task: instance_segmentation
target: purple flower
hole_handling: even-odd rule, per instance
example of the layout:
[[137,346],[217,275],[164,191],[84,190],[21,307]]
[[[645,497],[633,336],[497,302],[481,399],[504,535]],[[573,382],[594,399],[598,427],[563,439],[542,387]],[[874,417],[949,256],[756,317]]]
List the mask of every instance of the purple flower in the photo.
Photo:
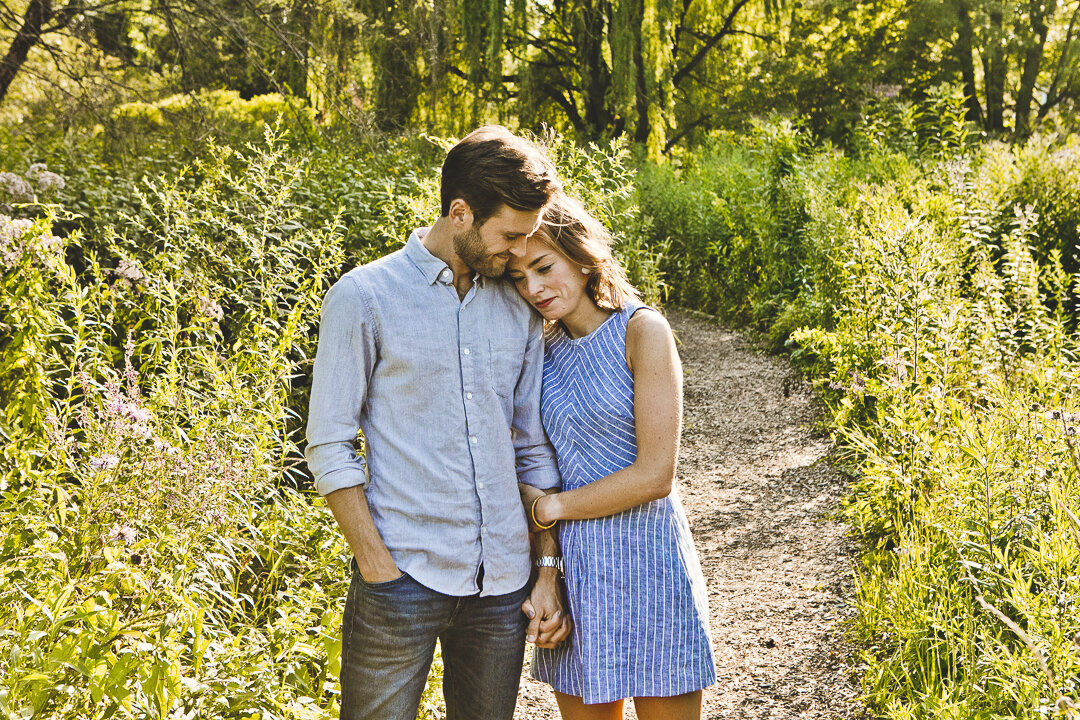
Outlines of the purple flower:
[[864,379],[858,371],[853,371],[851,384],[853,390],[862,393],[866,388],[866,384]]
[[15,202],[22,202],[31,200],[33,196],[33,190],[30,184],[17,174],[9,172],[0,172],[0,186]]
[[222,307],[215,301],[209,297],[201,295],[197,297],[196,302],[199,312],[204,316],[213,321],[221,321],[224,315]]
[[30,166],[26,173],[26,178],[37,183],[39,189],[43,192],[49,192],[55,190],[63,189],[66,183],[60,175],[49,171],[44,163],[35,163]]
[[119,463],[119,457],[112,454],[105,454],[107,455],[97,456],[90,459],[90,467],[96,469],[111,469],[116,467]]
[[109,539],[122,541],[126,545],[130,545],[136,540],[137,534],[133,528],[126,526],[115,526],[110,532]]
[[122,278],[132,285],[140,284],[146,277],[137,263],[123,257],[119,262],[117,268],[112,272],[118,277]]

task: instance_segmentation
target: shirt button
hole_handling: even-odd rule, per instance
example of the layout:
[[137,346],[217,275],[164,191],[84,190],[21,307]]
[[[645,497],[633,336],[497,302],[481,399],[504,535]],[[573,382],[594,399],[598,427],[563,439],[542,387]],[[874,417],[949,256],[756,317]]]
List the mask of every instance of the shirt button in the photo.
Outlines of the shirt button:
[[476,444],[478,442],[478,438],[475,436],[470,436],[470,441],[474,444]]
[[445,269],[440,273],[439,278],[444,282],[449,282],[451,278],[451,272],[449,269]]
[[469,355],[470,353],[470,349],[466,347],[467,348],[464,348],[463,352],[465,355]]
[[[480,482],[481,483],[477,483],[478,490],[479,489],[483,489],[484,487],[484,483]],[[486,527],[486,525],[481,526],[484,527]]]
[[471,400],[473,398],[473,394],[471,392],[467,392],[469,393],[466,393],[466,397]]

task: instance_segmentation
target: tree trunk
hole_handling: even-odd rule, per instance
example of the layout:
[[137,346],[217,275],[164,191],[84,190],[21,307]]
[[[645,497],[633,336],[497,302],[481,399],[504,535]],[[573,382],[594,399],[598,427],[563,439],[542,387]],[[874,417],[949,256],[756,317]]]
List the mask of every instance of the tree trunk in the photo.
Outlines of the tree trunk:
[[991,132],[1000,132],[1004,130],[1004,94],[1007,69],[1007,58],[1005,53],[1003,21],[1003,10],[999,3],[991,1],[989,15],[989,34],[987,38],[984,64],[985,72],[986,98],[986,129]]
[[970,16],[966,0],[961,0],[958,4],[959,17],[958,30],[958,37],[956,46],[957,58],[961,67],[966,109],[966,119],[980,126],[984,124],[982,107],[978,96],[972,47],[973,33]]
[[608,129],[612,119],[608,104],[608,99],[611,88],[611,74],[604,57],[605,23],[607,16],[604,0],[584,3],[577,21],[579,61],[581,65],[581,75],[584,110],[584,119],[590,138],[597,138]]
[[1025,137],[1030,131],[1030,116],[1034,90],[1042,61],[1048,33],[1046,18],[1055,11],[1056,0],[1029,0],[1029,16],[1033,35],[1024,53],[1021,79],[1015,106],[1015,119],[1014,134],[1018,137]]
[[0,62],[0,102],[1,104],[11,84],[27,59],[30,50],[40,42],[47,23],[56,18],[61,22],[52,29],[58,29],[66,25],[74,14],[73,8],[67,6],[59,13],[54,13],[50,0],[31,0],[24,15],[23,24],[17,32],[6,54]]
[[[644,59],[642,44],[644,39],[639,35],[633,45],[633,52],[636,90],[635,103],[637,117],[635,123],[635,142],[643,144],[648,141],[651,129],[649,114],[649,99],[646,85]],[[635,0],[635,10],[639,25],[644,19],[644,0]]]

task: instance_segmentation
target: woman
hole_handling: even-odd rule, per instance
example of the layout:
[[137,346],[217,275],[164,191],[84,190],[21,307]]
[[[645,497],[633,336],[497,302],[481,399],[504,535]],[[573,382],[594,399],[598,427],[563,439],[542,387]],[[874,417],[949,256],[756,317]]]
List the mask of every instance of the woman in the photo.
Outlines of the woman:
[[710,644],[705,586],[683,509],[674,488],[681,419],[681,368],[670,327],[659,313],[643,305],[611,255],[607,232],[573,200],[560,198],[545,212],[543,225],[529,240],[526,256],[512,258],[507,271],[520,293],[548,322],[541,407],[544,426],[556,452],[563,484],[561,493],[544,495],[524,489],[526,508],[535,527],[546,527],[558,522],[569,609],[575,627],[570,641],[551,649],[537,647],[533,675],[552,685],[564,720],[621,719],[624,699],[632,696],[640,720],[701,718],[701,690],[716,681]]

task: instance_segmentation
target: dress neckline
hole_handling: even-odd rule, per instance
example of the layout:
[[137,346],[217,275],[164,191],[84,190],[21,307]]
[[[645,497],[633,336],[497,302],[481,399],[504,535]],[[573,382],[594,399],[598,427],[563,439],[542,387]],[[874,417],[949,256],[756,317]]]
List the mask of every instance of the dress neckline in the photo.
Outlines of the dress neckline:
[[572,346],[579,346],[588,342],[597,335],[616,318],[624,314],[628,306],[624,306],[621,310],[613,310],[607,318],[591,332],[578,338],[571,337],[564,327],[560,323],[559,328],[563,334],[566,342]]

